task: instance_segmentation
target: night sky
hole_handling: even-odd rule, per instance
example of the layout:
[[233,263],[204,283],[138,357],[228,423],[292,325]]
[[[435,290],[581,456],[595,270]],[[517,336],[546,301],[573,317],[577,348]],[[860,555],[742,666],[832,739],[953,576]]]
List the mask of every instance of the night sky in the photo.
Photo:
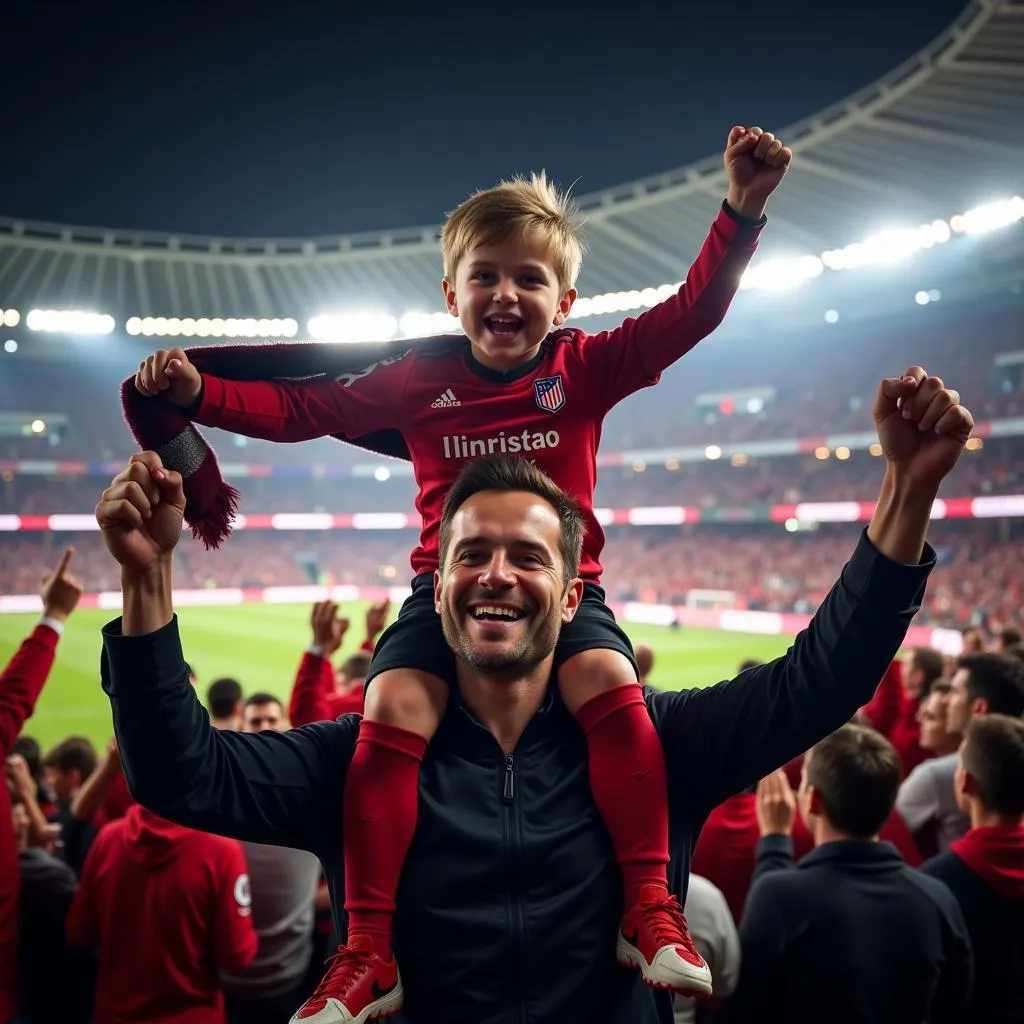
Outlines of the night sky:
[[937,35],[964,8],[964,0],[866,0],[813,5],[805,1],[635,0],[606,15],[599,0],[538,3],[294,2],[290,4],[144,0],[133,3],[19,1],[5,6],[0,74],[0,214],[58,222],[232,235],[310,235],[437,223],[467,193],[517,171],[545,168],[584,193],[669,169],[718,150],[733,122],[777,128],[821,109],[888,71]]

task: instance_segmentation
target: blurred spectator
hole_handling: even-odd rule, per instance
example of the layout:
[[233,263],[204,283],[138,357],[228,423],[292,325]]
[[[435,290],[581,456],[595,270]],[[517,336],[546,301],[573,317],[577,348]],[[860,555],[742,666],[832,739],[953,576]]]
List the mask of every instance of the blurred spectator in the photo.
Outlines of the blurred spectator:
[[243,707],[243,732],[258,732],[266,730],[282,731],[288,728],[283,706],[280,700],[272,694],[262,692],[258,692],[249,696],[246,700]]
[[223,1024],[224,999],[218,983],[218,972],[243,969],[256,955],[257,941],[251,918],[251,891],[244,857],[239,842],[179,827],[136,805],[121,819],[103,828],[88,855],[67,923],[68,940],[76,949],[99,949],[99,968],[93,1018],[106,1024],[159,1021],[169,1024]]
[[[44,615],[0,673],[0,755],[6,764],[24,721],[31,716],[53,663],[57,645],[67,617],[75,609],[82,592],[81,584],[68,568],[74,551],[69,548],[63,554],[56,570],[45,575],[40,592]],[[19,859],[9,787],[0,784],[0,1021],[11,1021],[17,1017],[21,1006],[19,940]]]
[[207,706],[211,719],[212,726],[217,729],[236,731],[241,727],[243,715],[243,691],[241,685],[237,680],[225,677],[216,680],[210,684],[207,693]]
[[[942,852],[969,827],[968,819],[959,807],[954,784],[958,755],[951,753],[945,756],[926,760],[909,775],[900,788],[896,807],[917,839],[922,852],[927,856]],[[1018,717],[1024,714],[1024,663],[1008,654],[988,652],[963,656],[953,679],[946,707],[948,732],[959,739],[963,737],[971,718],[993,713]]]
[[970,818],[971,829],[944,853],[927,862],[921,870],[945,883],[955,895],[963,912],[974,949],[975,981],[972,1000],[965,1020],[988,1024],[1009,1024],[1022,1020],[1020,981],[1024,967],[1024,721],[997,713],[971,720],[959,758],[955,784],[960,807]]
[[[313,949],[314,907],[321,871],[318,859],[305,851],[250,843],[242,843],[252,885],[252,921],[258,940],[257,956],[243,970],[222,971],[221,982],[227,997],[227,1021],[231,1024],[280,1024],[288,1019],[313,991],[307,976]],[[267,695],[255,694],[246,703],[244,732],[256,732],[266,730],[284,731],[287,727],[283,715],[267,710],[272,701],[262,699]],[[281,703],[274,701],[279,712]]]
[[903,660],[900,714],[892,728],[886,735],[893,744],[900,758],[903,777],[907,775],[919,764],[931,755],[920,746],[920,732],[919,711],[922,701],[930,692],[931,688],[943,675],[945,664],[943,653],[933,648],[923,647],[910,650]]
[[1000,630],[996,637],[993,649],[998,652],[1004,653],[1018,645],[1024,641],[1024,634],[1021,629],[1014,625],[1007,625]]
[[942,757],[956,752],[960,745],[960,737],[948,731],[948,701],[951,690],[950,681],[940,678],[932,684],[927,697],[921,702],[918,713],[920,729],[919,742],[921,748],[929,757]]
[[[899,759],[893,746],[873,729],[848,724],[815,746],[806,756],[798,799],[781,770],[761,782],[757,792],[760,832],[757,870],[740,926],[742,957],[741,979],[729,1020],[762,1021],[769,992],[773,1016],[790,1024],[823,1020],[870,1024],[906,1024],[911,1021],[960,1022],[971,987],[971,950],[960,910],[947,887],[908,868],[891,845],[878,840],[881,827],[892,811],[900,777]],[[815,850],[794,865],[791,833],[799,800],[799,811],[814,839]]]
[[698,1019],[706,1020],[709,1013],[718,1010],[736,988],[740,972],[740,949],[738,932],[723,894],[708,880],[691,871],[684,911],[694,943],[710,968],[714,981],[714,997],[710,1000],[698,1002],[695,998],[676,995],[673,999],[675,1024],[696,1024]]
[[649,678],[653,670],[655,659],[655,655],[653,650],[649,645],[642,643],[634,644],[634,653],[637,663],[640,683],[646,685],[651,684]]
[[65,935],[66,920],[77,886],[77,880],[71,868],[47,851],[53,845],[46,831],[45,819],[36,801],[36,785],[23,758],[13,754],[7,765],[7,782],[11,796],[19,875],[22,1017],[31,1022],[59,1021],[63,1024],[88,1024],[91,1018],[92,991],[95,979],[95,964],[92,957],[69,948]]
[[84,783],[96,770],[98,762],[96,751],[90,740],[83,736],[69,736],[53,747],[44,758],[44,773],[47,784],[55,794],[57,804],[49,820],[60,827],[61,836],[58,842],[58,855],[79,875],[96,832],[90,820],[77,819],[71,809],[76,796]]

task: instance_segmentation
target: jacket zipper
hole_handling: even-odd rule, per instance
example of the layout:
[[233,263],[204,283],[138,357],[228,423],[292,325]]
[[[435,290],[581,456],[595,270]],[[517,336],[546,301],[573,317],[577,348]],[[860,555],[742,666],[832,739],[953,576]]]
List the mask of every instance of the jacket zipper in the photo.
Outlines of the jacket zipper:
[[512,936],[513,975],[509,980],[513,982],[512,991],[520,995],[514,1002],[514,1020],[519,1024],[526,1021],[526,1005],[522,993],[526,976],[524,956],[525,944],[525,930],[520,883],[521,869],[521,848],[519,804],[515,799],[515,760],[513,754],[506,754],[504,760],[503,799],[506,812],[506,826],[509,843],[508,848],[509,907]]

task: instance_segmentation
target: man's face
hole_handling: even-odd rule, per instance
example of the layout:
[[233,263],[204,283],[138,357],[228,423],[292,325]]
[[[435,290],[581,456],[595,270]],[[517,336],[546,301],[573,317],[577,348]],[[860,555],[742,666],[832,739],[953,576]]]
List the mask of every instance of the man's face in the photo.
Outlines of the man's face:
[[984,651],[984,637],[982,633],[979,629],[968,629],[963,635],[963,647],[964,653],[980,653]]
[[920,694],[923,682],[923,675],[917,666],[915,654],[911,653],[906,658],[904,662],[903,685],[905,695],[911,699],[916,699]]
[[52,766],[45,766],[44,771],[44,782],[53,792],[59,802],[70,800],[81,786],[81,777],[78,769],[63,770]]
[[960,667],[954,675],[951,684],[951,689],[947,704],[947,733],[963,737],[972,714],[968,692],[969,670]]
[[947,735],[947,696],[940,693],[931,693],[922,703],[918,712],[918,720],[920,727],[919,744],[923,750],[938,751],[945,747]]
[[277,701],[245,706],[243,721],[243,731],[255,733],[266,730],[285,731],[286,726],[282,707]]
[[558,326],[565,322],[576,296],[575,289],[563,294],[548,246],[542,238],[528,236],[511,238],[493,244],[476,246],[465,254],[456,268],[455,281],[443,281],[443,289],[449,312],[458,316],[479,361],[493,369],[504,371],[528,361],[535,355],[552,325]]
[[583,590],[578,578],[565,584],[559,544],[560,524],[556,512],[546,501],[529,492],[479,492],[463,504],[452,521],[445,563],[435,577],[435,606],[442,619],[444,635],[458,658],[487,674],[523,674],[543,661],[554,649],[562,624],[571,621]]

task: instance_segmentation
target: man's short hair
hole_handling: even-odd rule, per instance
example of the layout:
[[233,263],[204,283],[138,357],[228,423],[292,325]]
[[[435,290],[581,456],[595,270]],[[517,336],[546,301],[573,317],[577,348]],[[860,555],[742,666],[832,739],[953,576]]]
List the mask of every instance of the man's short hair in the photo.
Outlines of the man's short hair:
[[987,701],[989,714],[1002,714],[1019,718],[1024,712],[1024,662],[1013,655],[1002,652],[984,652],[962,656],[959,661],[959,667],[967,671],[966,691],[969,701],[983,699]]
[[207,693],[207,705],[213,718],[220,720],[230,717],[235,711],[238,704],[243,698],[243,691],[239,682],[233,678],[225,677],[216,680],[210,684]]
[[817,791],[824,816],[834,829],[853,838],[864,839],[876,836],[892,812],[901,781],[901,762],[895,749],[887,739],[870,727],[848,724],[839,729],[813,747],[806,762],[807,782]]
[[268,692],[256,692],[251,695],[245,700],[244,707],[247,708],[272,703],[276,704],[283,710],[283,703],[278,697]]
[[372,659],[371,655],[365,652],[358,652],[348,657],[341,665],[341,673],[349,680],[355,682],[365,680],[370,668]]
[[444,567],[448,551],[452,521],[462,505],[478,493],[490,491],[532,493],[547,502],[555,511],[560,522],[559,540],[563,566],[563,579],[567,582],[577,576],[581,558],[584,530],[584,523],[578,504],[563,491],[528,458],[513,456],[490,456],[468,462],[450,489],[445,499],[440,526],[440,565]]
[[508,239],[539,235],[549,249],[551,261],[558,276],[559,289],[563,294],[573,287],[580,271],[585,246],[577,207],[567,193],[561,192],[542,172],[501,181],[496,187],[476,192],[456,207],[446,218],[441,237],[444,276],[453,282],[459,262],[475,247],[502,243]]
[[1016,644],[1020,644],[1024,639],[1024,634],[1020,628],[1013,624],[1003,627],[999,634],[999,637],[1003,650]]
[[951,681],[947,678],[941,678],[935,680],[931,685],[928,691],[928,696],[936,695],[945,696],[950,695],[952,688]]
[[44,760],[44,766],[62,772],[68,772],[77,768],[83,781],[89,777],[96,768],[98,761],[96,751],[92,743],[87,737],[74,735],[66,738],[50,749]]
[[933,683],[944,675],[945,657],[941,651],[931,647],[918,647],[911,650],[911,655],[913,662],[913,667],[920,671],[924,677],[921,688],[921,695],[924,696],[928,694]]
[[966,730],[961,756],[964,769],[975,781],[977,798],[987,810],[1004,815],[1024,814],[1024,720],[999,713],[973,717]]
[[1003,653],[1010,655],[1024,662],[1024,642],[1021,642],[1008,646]]
[[16,739],[11,749],[11,754],[19,755],[25,760],[29,773],[37,783],[42,780],[43,759],[40,744],[34,737],[27,735],[20,735]]
[[755,658],[747,658],[739,663],[738,671],[741,673],[750,669],[761,666],[764,662]]

